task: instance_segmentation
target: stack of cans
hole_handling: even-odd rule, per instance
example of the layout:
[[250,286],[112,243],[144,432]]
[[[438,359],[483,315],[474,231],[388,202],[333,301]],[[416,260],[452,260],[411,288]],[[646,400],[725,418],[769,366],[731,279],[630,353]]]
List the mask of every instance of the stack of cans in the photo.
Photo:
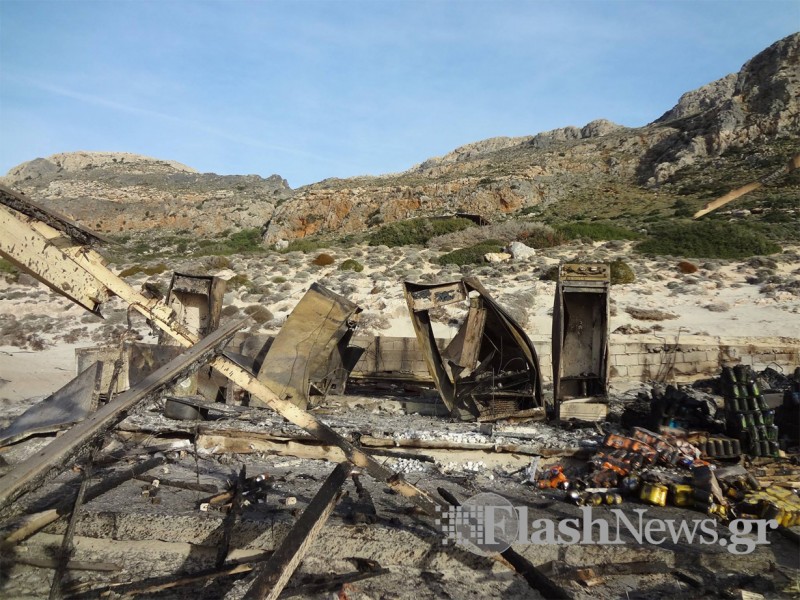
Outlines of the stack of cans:
[[749,366],[738,365],[732,368],[724,367],[721,374],[728,434],[739,439],[744,452],[752,456],[774,457],[778,455],[778,427],[774,424],[776,412],[768,407],[760,391]]

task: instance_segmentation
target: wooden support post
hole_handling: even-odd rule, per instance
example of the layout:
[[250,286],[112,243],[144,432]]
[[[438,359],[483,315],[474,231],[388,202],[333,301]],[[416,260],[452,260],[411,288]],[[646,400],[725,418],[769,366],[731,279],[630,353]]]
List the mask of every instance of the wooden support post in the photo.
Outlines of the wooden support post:
[[72,556],[73,548],[72,540],[84,500],[89,480],[92,474],[93,461],[90,457],[90,459],[84,468],[82,481],[75,499],[72,511],[67,528],[63,538],[60,550],[57,556],[58,562],[53,578],[49,595],[49,600],[59,600],[62,596],[62,580],[67,570],[67,566]]
[[280,546],[259,571],[252,585],[244,597],[245,600],[276,600],[330,515],[342,493],[341,488],[351,473],[354,466],[348,463],[340,463],[332,472],[299,519],[287,534]]
[[234,486],[231,507],[226,516],[223,522],[223,533],[222,538],[218,545],[215,567],[218,569],[222,569],[226,561],[229,550],[235,524],[241,512],[243,504],[243,496],[245,492],[246,480],[246,465],[243,465],[238,475]]
[[481,297],[470,298],[470,306],[466,321],[465,335],[459,364],[468,369],[470,373],[474,370],[479,361],[479,354],[487,316],[487,312]]
[[244,321],[232,322],[199,342],[191,348],[153,373],[133,388],[122,394],[53,441],[43,450],[22,462],[12,471],[0,479],[0,508],[4,508],[25,492],[45,481],[50,474],[58,471],[79,454],[89,448],[93,440],[106,432],[123,419],[129,411],[142,401],[153,398],[167,385],[186,376],[206,363],[221,350],[224,345],[244,323]]

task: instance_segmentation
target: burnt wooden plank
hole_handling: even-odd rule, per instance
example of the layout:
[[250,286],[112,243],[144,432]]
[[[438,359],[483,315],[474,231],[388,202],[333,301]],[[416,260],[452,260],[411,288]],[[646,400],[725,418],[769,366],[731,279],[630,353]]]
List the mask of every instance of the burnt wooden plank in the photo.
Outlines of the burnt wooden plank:
[[22,194],[4,185],[0,185],[0,203],[27,216],[34,218],[65,234],[79,243],[91,246],[99,242],[104,243],[112,243],[109,239],[89,229],[52,209],[47,208]]
[[257,574],[255,580],[244,597],[247,600],[277,599],[312,543],[326,522],[341,494],[341,487],[352,472],[353,465],[349,463],[340,463],[332,472],[296,523],[287,534],[279,547]]
[[[0,539],[4,542],[15,544],[21,542],[63,516],[69,513],[74,503],[74,494],[60,502],[54,507],[44,511],[24,516],[15,521],[3,526],[3,531],[0,535]],[[105,477],[86,492],[85,502],[88,502],[111,490],[125,482],[166,462],[166,458],[162,456],[153,458],[134,464],[118,473]]]
[[460,365],[472,371],[479,362],[479,355],[487,314],[481,298],[470,298],[470,306],[466,322],[465,337],[461,356]]

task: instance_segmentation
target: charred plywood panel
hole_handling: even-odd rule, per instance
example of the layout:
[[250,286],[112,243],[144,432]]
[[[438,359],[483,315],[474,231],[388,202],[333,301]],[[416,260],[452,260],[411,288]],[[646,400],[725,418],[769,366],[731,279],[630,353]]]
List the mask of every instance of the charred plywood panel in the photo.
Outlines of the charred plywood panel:
[[0,445],[16,442],[35,434],[56,432],[82,420],[90,413],[97,401],[98,393],[103,391],[100,387],[101,362],[94,362],[71,381],[50,396],[32,406],[16,419],[5,429],[0,432]]
[[[413,324],[423,356],[443,401],[453,415],[465,420],[475,419],[490,420],[493,415],[508,415],[520,411],[543,407],[542,399],[540,369],[535,349],[526,334],[515,320],[493,299],[477,279],[469,278],[460,282],[441,284],[423,284],[405,283],[405,293]],[[461,302],[468,313],[464,322],[450,344],[441,352],[437,346],[432,327],[430,309]]]
[[569,263],[560,266],[554,304],[553,319],[552,352],[554,395],[557,411],[561,399],[605,395],[608,382],[608,354],[610,271],[608,264],[576,264]]
[[349,344],[355,325],[355,318],[361,309],[353,303],[318,284],[314,283],[299,302],[273,341],[257,374],[257,378],[281,398],[287,400],[302,408],[307,407],[312,381],[318,390],[326,392],[332,384],[341,386],[357,360],[357,356],[349,353]]

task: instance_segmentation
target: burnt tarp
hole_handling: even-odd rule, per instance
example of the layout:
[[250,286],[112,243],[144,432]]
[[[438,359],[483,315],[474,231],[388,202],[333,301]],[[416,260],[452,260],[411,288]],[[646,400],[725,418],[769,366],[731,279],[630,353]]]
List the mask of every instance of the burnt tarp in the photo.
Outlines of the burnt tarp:
[[299,302],[271,344],[256,377],[281,398],[285,399],[302,408],[307,408],[311,393],[326,393],[333,390],[341,392],[348,376],[361,354],[361,350],[349,345],[356,325],[356,316],[361,310],[357,305],[314,282]]
[[608,382],[608,359],[610,268],[606,263],[567,263],[560,266],[555,295],[553,316],[552,353],[554,400],[557,416],[561,401],[570,398],[606,395]]
[[19,441],[36,434],[51,433],[66,429],[72,425],[85,419],[94,408],[98,397],[100,378],[100,362],[94,362],[66,385],[42,401],[35,404],[18,417],[6,428],[0,431],[0,446]]
[[[468,278],[458,282],[435,284],[422,284],[405,282],[405,295],[418,341],[426,363],[442,399],[453,416],[468,420],[508,416],[530,409],[543,408],[540,369],[537,355],[531,341],[520,326],[489,294],[476,278]],[[432,326],[430,310],[454,303],[461,303],[467,311],[467,315],[457,333],[444,350],[440,351],[436,344]]]

